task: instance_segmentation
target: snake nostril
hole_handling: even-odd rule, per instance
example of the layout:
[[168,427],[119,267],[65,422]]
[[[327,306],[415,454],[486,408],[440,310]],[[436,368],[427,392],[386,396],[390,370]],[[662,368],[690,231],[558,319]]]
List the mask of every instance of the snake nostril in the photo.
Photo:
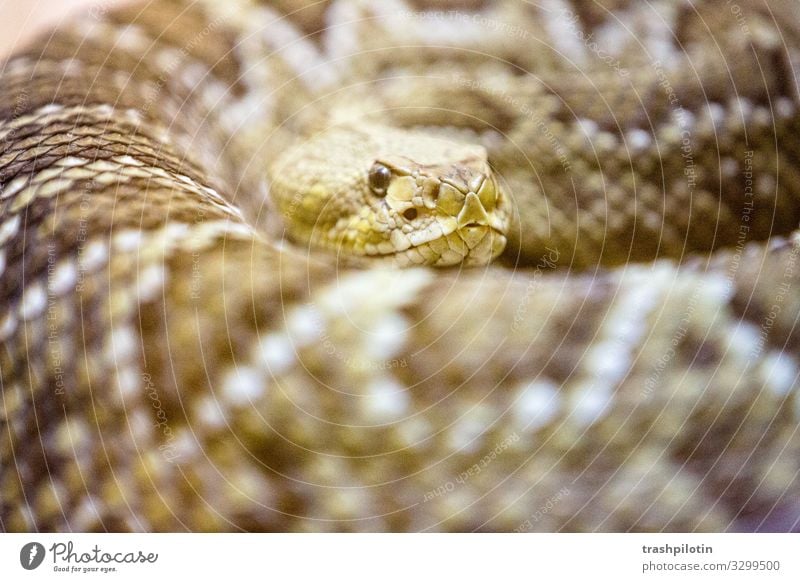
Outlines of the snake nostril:
[[416,219],[418,215],[418,211],[414,208],[410,208],[406,210],[405,210],[403,214],[403,215],[405,219],[410,221]]

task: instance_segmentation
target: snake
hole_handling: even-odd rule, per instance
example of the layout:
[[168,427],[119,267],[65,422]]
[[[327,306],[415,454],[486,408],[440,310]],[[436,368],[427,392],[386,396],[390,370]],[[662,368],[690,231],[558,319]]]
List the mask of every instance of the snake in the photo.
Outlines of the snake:
[[2,531],[655,532],[797,531],[800,523],[799,355],[800,149],[800,21],[795,1],[574,0],[318,0],[156,0],[117,7],[102,2],[16,50],[0,67],[0,525]]

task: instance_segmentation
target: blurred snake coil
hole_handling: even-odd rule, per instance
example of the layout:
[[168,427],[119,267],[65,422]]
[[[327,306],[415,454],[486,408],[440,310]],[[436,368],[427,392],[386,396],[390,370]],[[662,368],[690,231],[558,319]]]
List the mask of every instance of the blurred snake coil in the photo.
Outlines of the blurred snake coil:
[[0,68],[0,527],[5,531],[787,531],[800,530],[800,332],[800,109],[800,12],[796,1],[665,1],[323,0],[318,2],[157,0],[113,9],[101,4],[16,51]]

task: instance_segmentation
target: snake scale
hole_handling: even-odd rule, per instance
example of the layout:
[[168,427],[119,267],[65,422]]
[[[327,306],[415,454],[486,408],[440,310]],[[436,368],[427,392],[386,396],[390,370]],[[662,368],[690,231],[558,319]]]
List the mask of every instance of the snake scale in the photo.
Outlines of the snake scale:
[[797,71],[800,66],[800,20],[796,1],[471,0],[159,1],[111,9],[103,4],[16,52],[0,71],[0,529],[18,531],[788,531],[800,528],[800,395],[798,391],[800,155]]

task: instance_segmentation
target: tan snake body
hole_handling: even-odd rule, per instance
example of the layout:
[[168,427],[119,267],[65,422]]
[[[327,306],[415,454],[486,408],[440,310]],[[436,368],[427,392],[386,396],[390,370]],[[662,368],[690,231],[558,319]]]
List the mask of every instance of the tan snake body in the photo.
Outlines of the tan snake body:
[[[800,200],[797,79],[800,33],[796,2],[680,2],[650,2],[330,1],[302,7],[294,3],[158,1],[113,11],[98,9],[11,57],[0,73],[0,527],[7,531],[222,531],[685,531],[796,530],[800,521],[798,352]],[[302,197],[273,202],[267,192],[317,176],[324,202],[352,206],[334,172],[314,174],[342,152],[319,147],[337,127],[378,127],[382,124],[473,148],[430,172],[457,171],[465,158],[497,183],[514,207],[504,254],[489,267],[396,269],[315,250],[289,225],[315,204]],[[346,256],[349,238],[333,237]]]

